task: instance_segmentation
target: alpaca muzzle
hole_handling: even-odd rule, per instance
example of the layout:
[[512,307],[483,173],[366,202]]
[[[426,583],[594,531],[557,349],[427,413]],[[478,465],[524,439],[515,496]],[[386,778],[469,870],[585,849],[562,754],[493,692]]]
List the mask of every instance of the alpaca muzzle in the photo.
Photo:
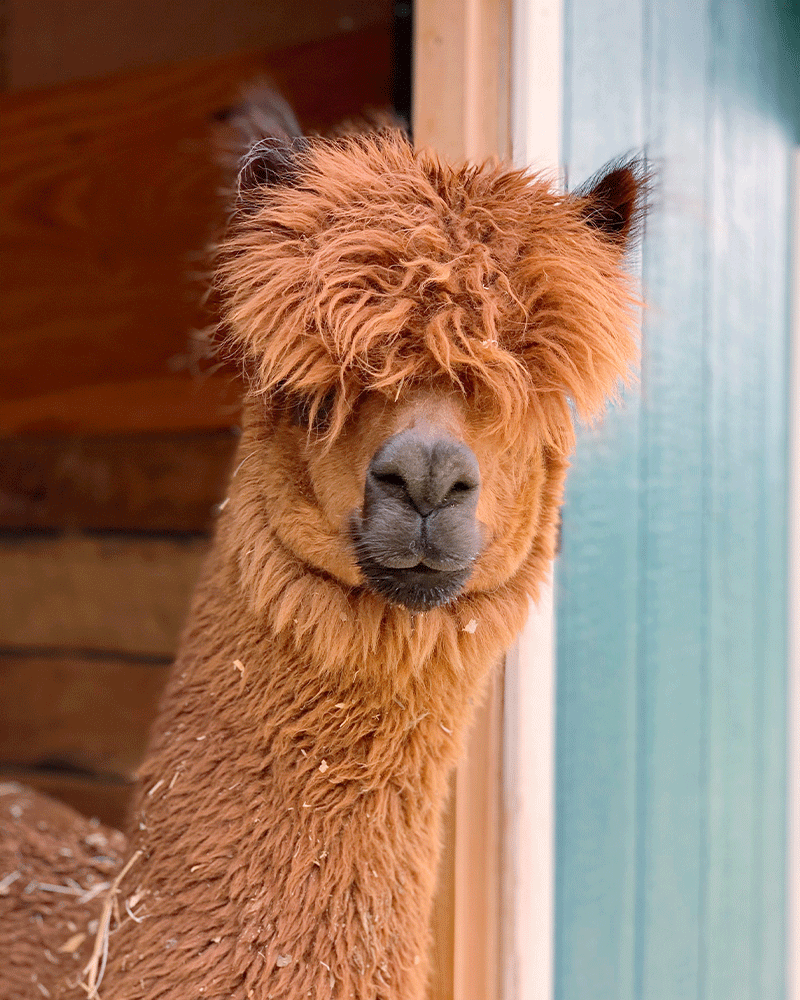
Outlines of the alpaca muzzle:
[[427,425],[405,430],[388,439],[371,460],[366,477],[362,512],[353,516],[351,528],[359,566],[369,586],[392,602],[414,611],[426,610],[451,600],[460,593],[481,550],[481,527],[475,516],[480,489],[480,474],[477,460],[469,446],[437,427]]

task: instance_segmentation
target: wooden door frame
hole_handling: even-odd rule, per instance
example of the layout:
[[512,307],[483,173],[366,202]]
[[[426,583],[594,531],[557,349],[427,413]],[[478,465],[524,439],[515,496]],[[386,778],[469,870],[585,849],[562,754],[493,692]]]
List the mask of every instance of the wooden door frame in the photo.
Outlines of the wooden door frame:
[[[456,774],[452,858],[445,859],[445,890],[452,916],[447,928],[453,986],[437,986],[439,994],[458,1000],[547,1000],[553,990],[555,669],[553,591],[549,582],[517,643],[496,675],[472,731],[467,756]],[[561,152],[562,0],[416,0],[414,11],[413,127],[415,144],[432,147],[450,160],[510,157],[518,164],[557,173]]]

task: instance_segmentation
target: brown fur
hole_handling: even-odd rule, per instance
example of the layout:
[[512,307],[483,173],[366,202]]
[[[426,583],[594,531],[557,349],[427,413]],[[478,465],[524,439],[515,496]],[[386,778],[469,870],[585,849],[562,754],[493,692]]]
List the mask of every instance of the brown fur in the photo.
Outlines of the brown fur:
[[[558,512],[573,433],[569,399],[581,417],[595,417],[635,361],[635,303],[622,268],[623,243],[641,195],[641,182],[632,168],[598,194],[560,195],[544,180],[497,164],[452,169],[427,152],[414,152],[399,132],[307,142],[281,152],[278,174],[266,168],[247,189],[222,251],[219,272],[227,333],[252,380],[237,468],[142,770],[127,852],[135,861],[121,884],[119,900],[136,898],[136,921],[123,910],[113,919],[100,995],[111,1000],[198,998],[421,1000],[425,990],[430,916],[447,782],[489,671],[516,636],[553,556]],[[427,421],[468,444],[479,460],[484,545],[461,596],[420,615],[391,604],[365,586],[355,561],[349,525],[362,503],[367,466],[381,443],[405,428]],[[42,959],[18,973],[0,969],[3,996],[31,998],[30,972],[54,995],[86,996],[58,967]],[[7,943],[29,936],[24,897],[17,896],[0,916]],[[0,846],[0,879],[13,861]],[[617,205],[620,183],[630,189]]]

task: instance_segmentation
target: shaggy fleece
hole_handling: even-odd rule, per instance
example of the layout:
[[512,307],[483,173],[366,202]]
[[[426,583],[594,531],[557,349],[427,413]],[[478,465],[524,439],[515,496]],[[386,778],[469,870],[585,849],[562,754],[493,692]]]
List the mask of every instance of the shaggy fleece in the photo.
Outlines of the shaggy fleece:
[[[235,472],[139,779],[123,878],[111,886],[96,935],[75,945],[86,988],[59,976],[36,939],[35,901],[7,886],[14,900],[3,924],[4,945],[21,949],[16,972],[0,967],[2,995],[37,997],[32,981],[55,996],[101,996],[106,1000],[301,1000],[422,1000],[426,988],[430,919],[448,780],[489,673],[516,635],[553,557],[563,482],[573,441],[572,416],[595,417],[636,363],[636,301],[623,268],[624,252],[641,209],[644,180],[639,164],[619,164],[578,194],[564,195],[546,179],[496,164],[451,168],[429,152],[415,152],[401,134],[389,131],[368,137],[260,143],[247,157],[238,208],[221,251],[218,275],[228,345],[240,358],[251,386]],[[386,439],[421,421],[443,428],[475,452],[482,482],[477,508],[484,543],[463,590],[454,600],[418,615],[371,592],[359,573],[349,526],[361,507],[368,463]],[[84,885],[76,855],[75,868],[62,864],[57,875]],[[13,867],[14,834],[0,858]],[[36,868],[43,879],[52,851]]]

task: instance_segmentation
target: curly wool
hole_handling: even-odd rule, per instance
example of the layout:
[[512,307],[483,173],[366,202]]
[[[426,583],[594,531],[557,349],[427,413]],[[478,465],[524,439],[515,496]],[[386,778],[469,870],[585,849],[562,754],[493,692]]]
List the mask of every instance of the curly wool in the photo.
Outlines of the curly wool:
[[379,134],[309,142],[298,154],[301,184],[259,190],[235,220],[230,237],[222,246],[218,280],[226,300],[226,325],[230,341],[245,360],[256,392],[294,391],[310,400],[311,416],[335,393],[328,435],[338,435],[356,396],[367,388],[398,400],[411,385],[444,379],[467,394],[486,394],[495,404],[496,425],[507,429],[525,427],[525,411],[531,407],[550,444],[567,454],[573,446],[572,423],[566,400],[571,398],[581,419],[597,417],[636,363],[635,314],[637,304],[617,245],[599,239],[586,222],[586,199],[552,192],[549,179],[495,163],[451,169],[429,150],[413,151],[402,132],[387,130]]
[[[110,896],[53,901],[41,928],[16,882],[0,895],[1,940],[23,957],[0,970],[0,992],[12,1000],[48,995],[116,1000],[422,1000],[427,980],[430,922],[448,781],[490,672],[519,629],[554,556],[559,508],[573,435],[571,405],[586,419],[596,415],[635,362],[635,300],[623,268],[624,239],[641,192],[634,172],[624,167],[614,181],[575,196],[552,192],[545,180],[497,164],[451,169],[429,152],[415,152],[397,132],[284,148],[277,179],[251,155],[247,170],[269,182],[248,190],[221,252],[218,278],[228,339],[251,379],[240,448],[228,495],[140,774],[125,852],[117,842],[108,872]],[[445,412],[478,458],[482,482],[478,513],[487,538],[463,592],[449,603],[417,615],[370,592],[359,575],[346,525],[348,513],[361,502],[366,467],[380,444],[419,413]],[[33,796],[23,827],[0,836],[0,865],[14,866],[21,841],[35,854],[37,801]],[[53,841],[34,867],[41,874],[52,861]]]

